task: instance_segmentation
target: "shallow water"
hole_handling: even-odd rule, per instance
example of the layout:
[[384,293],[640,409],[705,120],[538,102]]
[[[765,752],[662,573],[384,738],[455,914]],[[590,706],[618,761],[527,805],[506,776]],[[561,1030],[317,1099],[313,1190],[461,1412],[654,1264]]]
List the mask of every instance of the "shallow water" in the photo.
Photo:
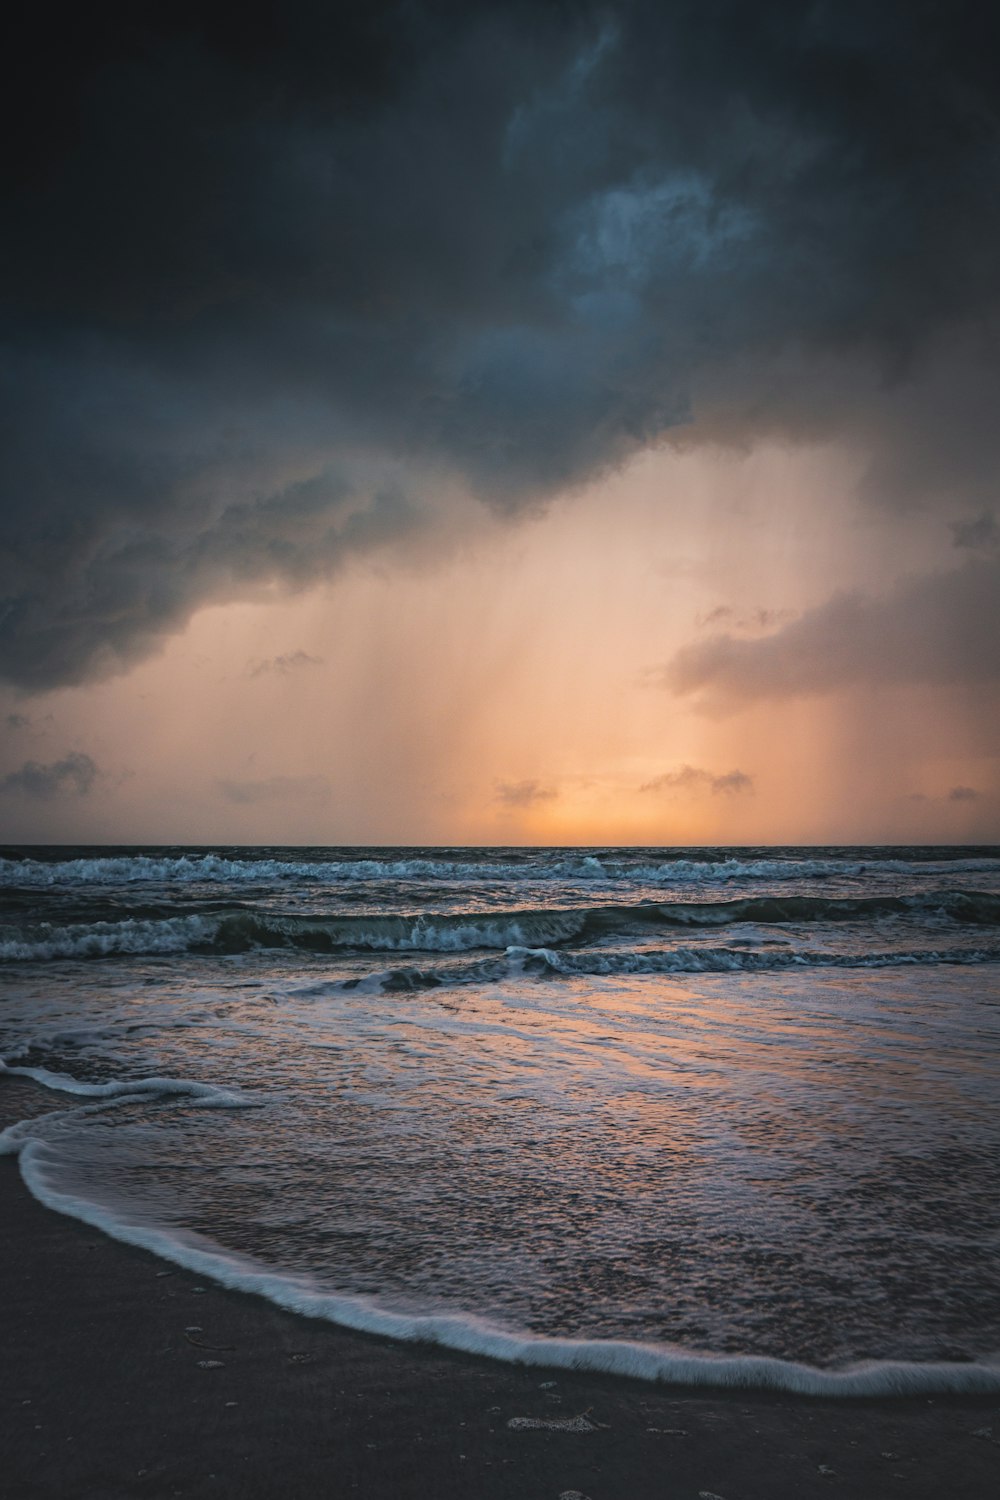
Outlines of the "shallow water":
[[[825,1389],[1000,1388],[1000,850],[768,850],[6,851],[0,975],[0,1052],[11,1069],[79,1090],[52,1094],[56,1114],[6,1133],[30,1186],[44,1200],[235,1283],[340,1320],[516,1357],[678,1376],[697,1355],[703,1378]],[[841,1374],[862,1361],[879,1361],[881,1371]]]

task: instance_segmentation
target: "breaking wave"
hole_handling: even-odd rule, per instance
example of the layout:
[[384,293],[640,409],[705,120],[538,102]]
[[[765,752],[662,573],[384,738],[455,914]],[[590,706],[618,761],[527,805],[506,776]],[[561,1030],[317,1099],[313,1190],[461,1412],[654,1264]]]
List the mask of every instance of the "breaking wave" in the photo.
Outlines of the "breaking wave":
[[647,939],[658,931],[716,929],[748,922],[757,926],[844,922],[898,917],[943,918],[954,924],[981,926],[1000,925],[1000,894],[954,891],[904,897],[833,898],[802,896],[751,898],[730,901],[648,903],[569,908],[539,908],[503,913],[427,913],[417,916],[392,913],[334,916],[297,916],[236,910],[158,918],[146,916],[59,925],[48,923],[19,927],[8,925],[0,939],[0,962],[194,952],[236,954],[258,949],[287,949],[313,953],[382,952],[460,953],[481,950],[536,949],[630,937]]
[[514,851],[503,851],[503,858],[484,859],[482,849],[466,859],[449,850],[447,857],[314,859],[237,858],[216,854],[94,856],[50,861],[26,857],[0,859],[0,884],[17,887],[92,886],[144,883],[264,883],[298,881],[336,884],[341,882],[399,880],[502,882],[562,880],[707,885],[744,880],[792,880],[866,876],[872,874],[919,875],[1000,872],[1000,859],[990,856],[945,859],[847,858],[830,855],[814,857],[712,858],[690,857],[642,862],[610,852],[598,855],[565,851],[528,852],[516,859]]
[[680,948],[658,951],[591,950],[586,952],[510,946],[502,957],[443,968],[398,967],[375,971],[362,977],[303,986],[294,990],[298,998],[319,998],[330,992],[392,993],[480,983],[494,983],[513,977],[557,978],[777,972],[808,969],[882,969],[896,967],[987,964],[1000,961],[1000,947],[891,951],[859,955],[801,951],[761,951],[735,947]]
[[578,975],[599,976],[693,973],[753,973],[808,968],[881,968],[897,966],[988,963],[1000,960],[1000,947],[894,951],[860,954],[840,954],[815,951],[760,951],[733,947],[676,949],[648,952],[593,951],[582,953],[513,947],[507,950],[508,958],[524,966],[527,972],[567,976]]
[[156,920],[127,918],[116,922],[75,923],[60,927],[48,923],[20,930],[9,928],[0,940],[0,961],[13,962],[76,958],[98,958],[119,955],[164,954],[197,951],[211,946],[219,923],[207,917],[186,916]]

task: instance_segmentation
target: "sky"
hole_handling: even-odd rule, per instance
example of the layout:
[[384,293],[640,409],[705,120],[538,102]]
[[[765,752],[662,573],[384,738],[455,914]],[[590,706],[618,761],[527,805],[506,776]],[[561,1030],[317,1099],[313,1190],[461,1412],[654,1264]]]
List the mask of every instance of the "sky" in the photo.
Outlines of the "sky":
[[285,4],[94,5],[55,28],[46,12],[20,17],[5,82],[0,595],[0,841],[13,842],[734,844],[1000,841],[1000,233],[1000,20],[980,4],[644,2]]

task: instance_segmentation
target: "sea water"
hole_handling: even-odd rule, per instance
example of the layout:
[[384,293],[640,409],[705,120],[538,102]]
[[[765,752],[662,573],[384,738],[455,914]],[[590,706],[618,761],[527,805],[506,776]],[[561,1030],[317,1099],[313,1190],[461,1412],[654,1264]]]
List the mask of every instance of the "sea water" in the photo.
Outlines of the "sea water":
[[549,1365],[615,1370],[652,1378],[847,1394],[1000,1388],[1000,848],[429,849],[220,848],[0,850],[0,1050],[6,1069],[48,1085],[52,1107],[0,1135],[39,1200],[216,1279],[351,1326]]

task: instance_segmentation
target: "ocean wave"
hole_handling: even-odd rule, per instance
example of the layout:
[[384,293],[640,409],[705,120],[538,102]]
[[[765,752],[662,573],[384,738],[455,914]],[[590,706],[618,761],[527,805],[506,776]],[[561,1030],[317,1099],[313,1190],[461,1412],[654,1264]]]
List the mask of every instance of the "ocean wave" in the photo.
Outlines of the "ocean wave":
[[465,859],[450,850],[448,858],[417,857],[400,859],[354,858],[337,860],[237,859],[214,854],[165,856],[136,855],[80,858],[58,861],[0,858],[0,884],[16,887],[97,886],[144,883],[265,884],[300,881],[331,884],[373,881],[489,881],[578,879],[609,879],[608,870],[592,855],[570,860],[500,862],[478,858]]
[[521,977],[557,980],[561,978],[780,972],[805,969],[881,969],[897,967],[956,965],[966,966],[1000,962],[1000,947],[884,952],[854,955],[803,951],[762,951],[736,947],[680,948],[658,951],[591,950],[584,952],[512,945],[500,956],[441,967],[388,967],[360,976],[301,985],[289,992],[296,999],[319,1000],[331,995],[351,992],[381,994],[494,983]]
[[15,887],[100,886],[142,883],[262,884],[299,881],[321,884],[366,881],[489,882],[597,882],[680,885],[723,884],[736,881],[856,878],[868,875],[919,875],[1000,872],[1000,859],[989,856],[946,859],[850,858],[832,854],[818,857],[698,858],[691,854],[644,863],[609,852],[597,854],[528,851],[519,859],[484,859],[482,850],[470,851],[468,858],[451,849],[445,857],[317,859],[237,858],[215,854],[100,856],[48,861],[28,858],[0,858],[0,884]]
[[758,926],[847,922],[897,917],[944,918],[961,925],[1000,925],[1000,895],[959,891],[910,896],[847,898],[801,896],[750,898],[727,901],[624,904],[565,908],[532,908],[505,913],[380,913],[344,916],[300,916],[239,910],[160,918],[128,917],[113,921],[7,927],[0,939],[0,962],[195,952],[236,954],[258,949],[288,949],[319,953],[362,951],[460,953],[472,951],[551,947],[629,937],[647,937],[658,930],[715,929],[748,923]]
[[19,929],[8,928],[0,941],[0,961],[13,962],[191,952],[210,952],[233,955],[259,949],[285,949],[317,953],[361,951],[458,953],[479,949],[504,950],[512,944],[556,943],[577,937],[584,931],[586,914],[571,912],[522,913],[511,916],[453,918],[445,916],[290,917],[277,914],[257,915],[243,911],[212,916],[188,916],[152,920],[131,918],[56,926],[46,923]]
[[[651,908],[665,924],[683,927],[712,927],[744,922],[760,925],[858,921],[899,916],[944,917],[956,922],[978,925],[1000,925],[1000,895],[988,892],[949,890],[922,893],[908,896],[892,895],[845,897],[800,895],[749,897],[727,901],[662,903]],[[650,907],[639,907],[638,911],[648,911]]]
[[[43,1067],[9,1062],[0,1057],[0,1075],[26,1077],[48,1089],[96,1101],[122,1103],[144,1098],[176,1098],[203,1108],[238,1108],[259,1107],[259,1101],[236,1090],[192,1080],[156,1076],[137,1079],[118,1079],[100,1083],[81,1080],[72,1075],[56,1072]],[[0,1155],[17,1154],[33,1129],[37,1129],[45,1121],[63,1117],[66,1111],[16,1123],[0,1133]],[[82,1112],[77,1109],[71,1113],[78,1115]]]
[[771,972],[807,968],[855,968],[870,969],[917,965],[980,964],[1000,961],[1000,947],[894,951],[858,954],[844,954],[797,950],[763,951],[732,947],[708,948],[680,948],[648,952],[593,951],[581,953],[539,948],[508,948],[506,957],[528,972],[564,976],[585,975],[595,977],[620,975]]
[[0,883],[17,887],[44,887],[64,885],[114,885],[140,883],[233,883],[318,878],[320,872],[328,868],[324,863],[315,861],[294,862],[270,859],[243,860],[208,854],[169,856],[137,855],[78,858],[55,861],[0,858]]
[[[603,1373],[672,1386],[779,1391],[824,1399],[944,1394],[993,1395],[1000,1393],[1000,1355],[967,1362],[865,1360],[834,1369],[751,1353],[723,1355],[631,1340],[548,1337],[497,1325],[473,1312],[423,1313],[384,1308],[375,1298],[325,1290],[305,1273],[270,1268],[223,1248],[200,1233],[151,1224],[144,1214],[105,1205],[57,1182],[58,1159],[45,1135],[47,1116],[20,1122],[0,1135],[0,1152],[17,1155],[23,1182],[39,1203],[223,1286],[256,1295],[297,1314],[405,1342],[431,1344],[510,1363],[542,1368]],[[172,1085],[178,1095],[208,1086],[183,1084],[181,1080],[146,1080],[146,1085]],[[133,1098],[139,1085],[121,1083],[120,1102]],[[80,1092],[110,1091],[115,1085],[82,1086]]]
[[0,962],[18,962],[76,958],[96,958],[128,954],[132,955],[182,953],[212,945],[219,922],[207,917],[187,916],[155,920],[127,918],[114,922],[75,923],[64,926],[41,924],[19,930],[8,928],[0,940]]
[[736,881],[770,880],[775,881],[797,880],[852,879],[873,875],[920,876],[966,873],[1000,873],[1000,860],[988,857],[950,860],[848,859],[829,857],[814,859],[769,858],[745,860],[733,858],[704,862],[687,858],[628,868],[623,873],[633,882],[651,884],[723,884]]

